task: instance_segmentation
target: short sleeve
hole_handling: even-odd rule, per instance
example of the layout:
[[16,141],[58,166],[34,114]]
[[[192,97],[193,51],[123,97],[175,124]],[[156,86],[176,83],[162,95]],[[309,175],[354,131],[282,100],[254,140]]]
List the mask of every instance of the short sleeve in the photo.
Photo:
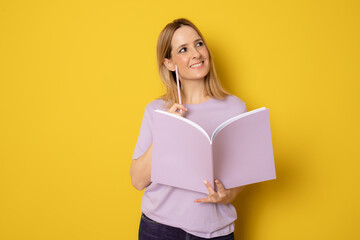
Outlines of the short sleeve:
[[238,97],[234,95],[232,95],[233,99],[235,99],[236,112],[239,112],[236,114],[241,114],[246,112],[248,111],[247,108],[246,104],[243,100]]
[[132,159],[137,159],[143,155],[148,149],[152,142],[152,121],[150,109],[146,106],[142,121],[138,138],[133,155]]
[[243,105],[242,110],[243,108],[242,113],[243,113],[247,112],[247,110],[248,112],[247,107],[245,102],[243,102]]

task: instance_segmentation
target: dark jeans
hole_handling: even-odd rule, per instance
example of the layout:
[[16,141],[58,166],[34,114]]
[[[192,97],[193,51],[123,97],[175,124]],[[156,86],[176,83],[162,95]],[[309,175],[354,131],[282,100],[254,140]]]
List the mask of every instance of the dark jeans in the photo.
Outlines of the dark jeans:
[[[179,228],[174,227],[165,225],[157,222],[153,220],[142,214],[141,219],[139,230],[139,240],[203,240],[208,238],[203,238],[192,235]],[[229,234],[229,235],[212,238],[209,239],[217,240],[234,240],[234,233]]]

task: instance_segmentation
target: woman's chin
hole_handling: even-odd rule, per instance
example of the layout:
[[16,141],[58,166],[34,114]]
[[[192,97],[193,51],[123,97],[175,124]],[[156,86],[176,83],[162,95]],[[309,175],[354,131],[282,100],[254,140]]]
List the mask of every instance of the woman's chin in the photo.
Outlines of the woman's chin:
[[202,79],[203,79],[208,75],[209,71],[201,71],[195,72],[195,71],[191,73],[193,74],[189,74],[189,79],[195,80]]

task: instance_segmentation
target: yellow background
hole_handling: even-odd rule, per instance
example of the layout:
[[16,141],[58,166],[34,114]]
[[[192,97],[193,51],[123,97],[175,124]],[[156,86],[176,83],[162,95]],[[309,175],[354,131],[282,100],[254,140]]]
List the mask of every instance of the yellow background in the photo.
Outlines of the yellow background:
[[155,48],[158,34],[167,23],[178,17],[187,17],[201,29],[214,55],[217,71],[226,89],[246,102],[249,110],[264,106],[270,109],[272,135],[278,180],[250,185],[242,192],[234,203],[238,211],[235,233],[238,239],[254,240],[311,239],[360,239],[360,233],[357,229],[360,223],[359,190],[360,132],[359,123],[360,1],[158,1],[73,1],[0,1],[0,239],[8,240],[23,239],[31,240],[54,239],[137,239],[142,193],[131,186],[129,169],[145,106],[164,91],[157,73]]

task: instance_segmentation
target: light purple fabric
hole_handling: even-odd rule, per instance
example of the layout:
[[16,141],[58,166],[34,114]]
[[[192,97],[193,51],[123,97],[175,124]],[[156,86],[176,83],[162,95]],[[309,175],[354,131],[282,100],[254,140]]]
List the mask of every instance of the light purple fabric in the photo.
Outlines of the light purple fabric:
[[[200,237],[207,238],[222,236],[229,234],[234,231],[234,222],[237,217],[236,209],[230,204],[194,203],[195,199],[203,198],[207,196],[206,194],[173,187],[155,183],[151,183],[145,190],[142,200],[141,209],[144,214],[150,218],[160,223],[180,228],[189,233]],[[210,136],[215,129],[219,125],[230,118],[247,111],[246,104],[240,99],[233,95],[229,95],[224,100],[212,99],[199,104],[184,104],[188,110],[184,117],[200,125]],[[145,111],[140,129],[140,132],[133,156],[133,159],[137,159],[147,151],[152,142],[153,111],[157,109],[168,110],[163,108],[163,100],[158,99],[153,101],[146,106]]]

